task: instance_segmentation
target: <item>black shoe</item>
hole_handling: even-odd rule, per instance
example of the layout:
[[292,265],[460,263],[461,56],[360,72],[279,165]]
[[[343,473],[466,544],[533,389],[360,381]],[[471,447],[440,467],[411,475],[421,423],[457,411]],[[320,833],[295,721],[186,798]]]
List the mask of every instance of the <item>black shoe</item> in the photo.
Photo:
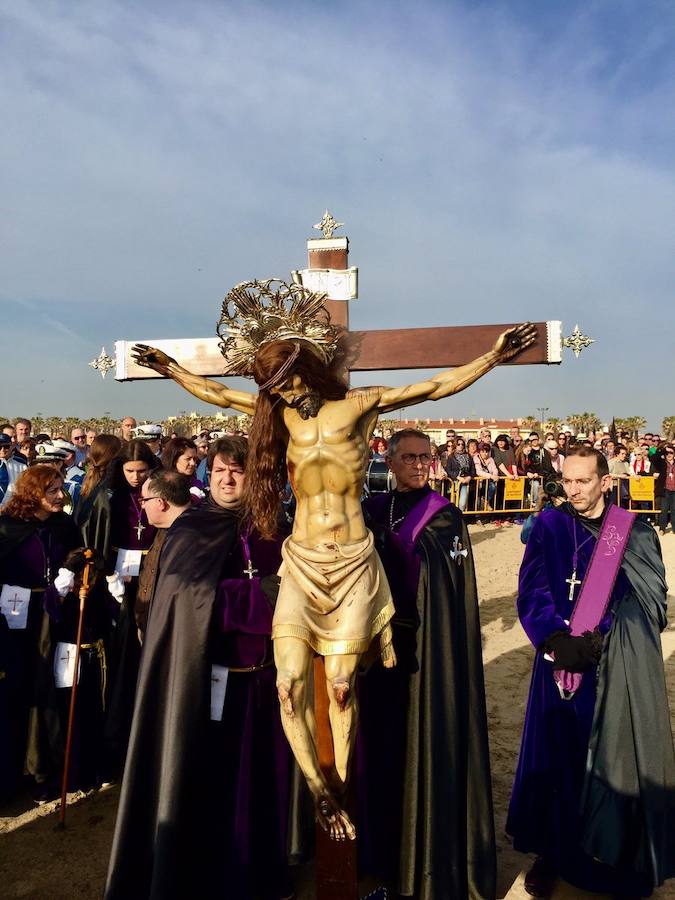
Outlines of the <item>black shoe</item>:
[[557,877],[556,873],[545,859],[538,857],[525,877],[524,886],[526,891],[530,896],[544,900],[550,897]]

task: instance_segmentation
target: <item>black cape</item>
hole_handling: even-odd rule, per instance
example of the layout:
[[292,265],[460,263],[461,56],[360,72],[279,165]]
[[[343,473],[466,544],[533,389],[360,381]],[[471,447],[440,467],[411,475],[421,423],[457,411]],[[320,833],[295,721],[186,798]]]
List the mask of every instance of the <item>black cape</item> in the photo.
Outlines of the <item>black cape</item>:
[[152,597],[139,674],[135,707],[105,894],[105,900],[176,900],[191,896],[210,899],[214,881],[210,867],[218,862],[217,810],[210,809],[208,772],[203,763],[207,756],[210,697],[209,631],[217,587],[225,561],[237,538],[238,519],[236,515],[208,501],[183,513],[169,529],[160,557],[159,574]]
[[[392,590],[397,611],[393,624],[397,666],[389,671],[375,665],[360,681],[361,715],[358,761],[359,769],[359,834],[363,836],[364,861],[388,865],[398,893],[424,900],[444,900],[449,897],[491,900],[496,894],[496,860],[480,626],[474,568],[468,532],[458,509],[450,504],[437,513],[424,528],[415,544],[419,565],[417,583],[410,584],[410,573],[415,571],[414,553],[403,553],[392,537],[381,504],[374,504],[369,520]],[[459,566],[449,555],[456,536],[468,553]]]
[[[598,684],[580,812],[584,827],[581,845],[587,854],[611,866],[630,864],[633,871],[645,874],[656,887],[675,874],[675,758],[664,672],[660,634],[666,626],[667,589],[659,542],[654,529],[639,518],[634,525],[622,565],[632,587],[614,607],[614,623],[606,639],[598,673]],[[579,518],[583,526],[598,537],[600,526]]]
[[19,546],[40,528],[46,527],[66,550],[67,552],[81,545],[77,531],[73,523],[72,517],[62,512],[50,514],[46,520],[42,521],[35,518],[23,519],[4,514],[0,516],[0,563],[11,556]]
[[84,546],[98,550],[103,556],[106,574],[113,574],[116,557],[112,549],[111,499],[113,495],[112,486],[112,477],[108,476],[97,485],[87,497],[81,497],[74,513],[75,522],[81,533]]

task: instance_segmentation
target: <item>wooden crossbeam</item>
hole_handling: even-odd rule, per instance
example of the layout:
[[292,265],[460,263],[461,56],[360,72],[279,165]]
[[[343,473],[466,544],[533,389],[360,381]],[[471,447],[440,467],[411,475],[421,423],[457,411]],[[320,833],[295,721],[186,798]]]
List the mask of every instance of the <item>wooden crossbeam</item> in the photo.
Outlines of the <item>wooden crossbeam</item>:
[[[489,350],[500,333],[515,322],[499,325],[479,325],[375,330],[350,332],[357,355],[350,367],[351,372],[410,369],[445,369],[465,364]],[[131,348],[138,342],[163,350],[194,374],[210,377],[220,377],[224,374],[225,362],[219,348],[219,338],[213,337],[198,339],[147,339],[116,342],[116,380],[127,381],[163,377],[154,371],[137,365],[131,358]],[[538,342],[507,364],[512,365],[557,364],[561,363],[561,323],[556,321],[536,323]]]

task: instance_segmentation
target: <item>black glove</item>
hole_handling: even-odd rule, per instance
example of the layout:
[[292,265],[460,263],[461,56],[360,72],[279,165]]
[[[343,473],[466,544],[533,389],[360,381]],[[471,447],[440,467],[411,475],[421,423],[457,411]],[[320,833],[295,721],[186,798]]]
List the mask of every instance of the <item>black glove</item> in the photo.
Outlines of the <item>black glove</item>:
[[281,580],[279,575],[269,575],[261,578],[260,581],[260,586],[268,601],[273,611],[274,610],[279,591],[280,582]]
[[587,631],[579,636],[573,636],[567,632],[559,631],[554,633],[546,640],[544,649],[553,655],[555,667],[571,672],[581,673],[587,671],[599,662],[602,651],[603,637],[596,631]]

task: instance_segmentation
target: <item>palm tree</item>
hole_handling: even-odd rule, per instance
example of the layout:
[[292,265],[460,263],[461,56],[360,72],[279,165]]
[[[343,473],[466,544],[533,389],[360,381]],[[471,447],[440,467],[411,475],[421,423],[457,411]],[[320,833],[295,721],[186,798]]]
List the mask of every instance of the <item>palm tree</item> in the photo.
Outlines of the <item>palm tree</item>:
[[563,424],[561,419],[555,417],[551,417],[546,421],[547,430],[553,431],[557,436],[561,429],[562,424]]
[[595,413],[583,412],[581,413],[575,413],[568,415],[567,420],[573,432],[579,433],[581,432],[586,434],[590,431],[595,431],[600,427],[601,423],[599,418]]
[[662,424],[662,429],[666,440],[672,440],[675,436],[675,416],[668,416],[663,419]]
[[640,416],[633,416],[629,417],[615,418],[617,428],[623,431],[628,431],[634,439],[637,439],[639,431],[646,423],[646,419]]

